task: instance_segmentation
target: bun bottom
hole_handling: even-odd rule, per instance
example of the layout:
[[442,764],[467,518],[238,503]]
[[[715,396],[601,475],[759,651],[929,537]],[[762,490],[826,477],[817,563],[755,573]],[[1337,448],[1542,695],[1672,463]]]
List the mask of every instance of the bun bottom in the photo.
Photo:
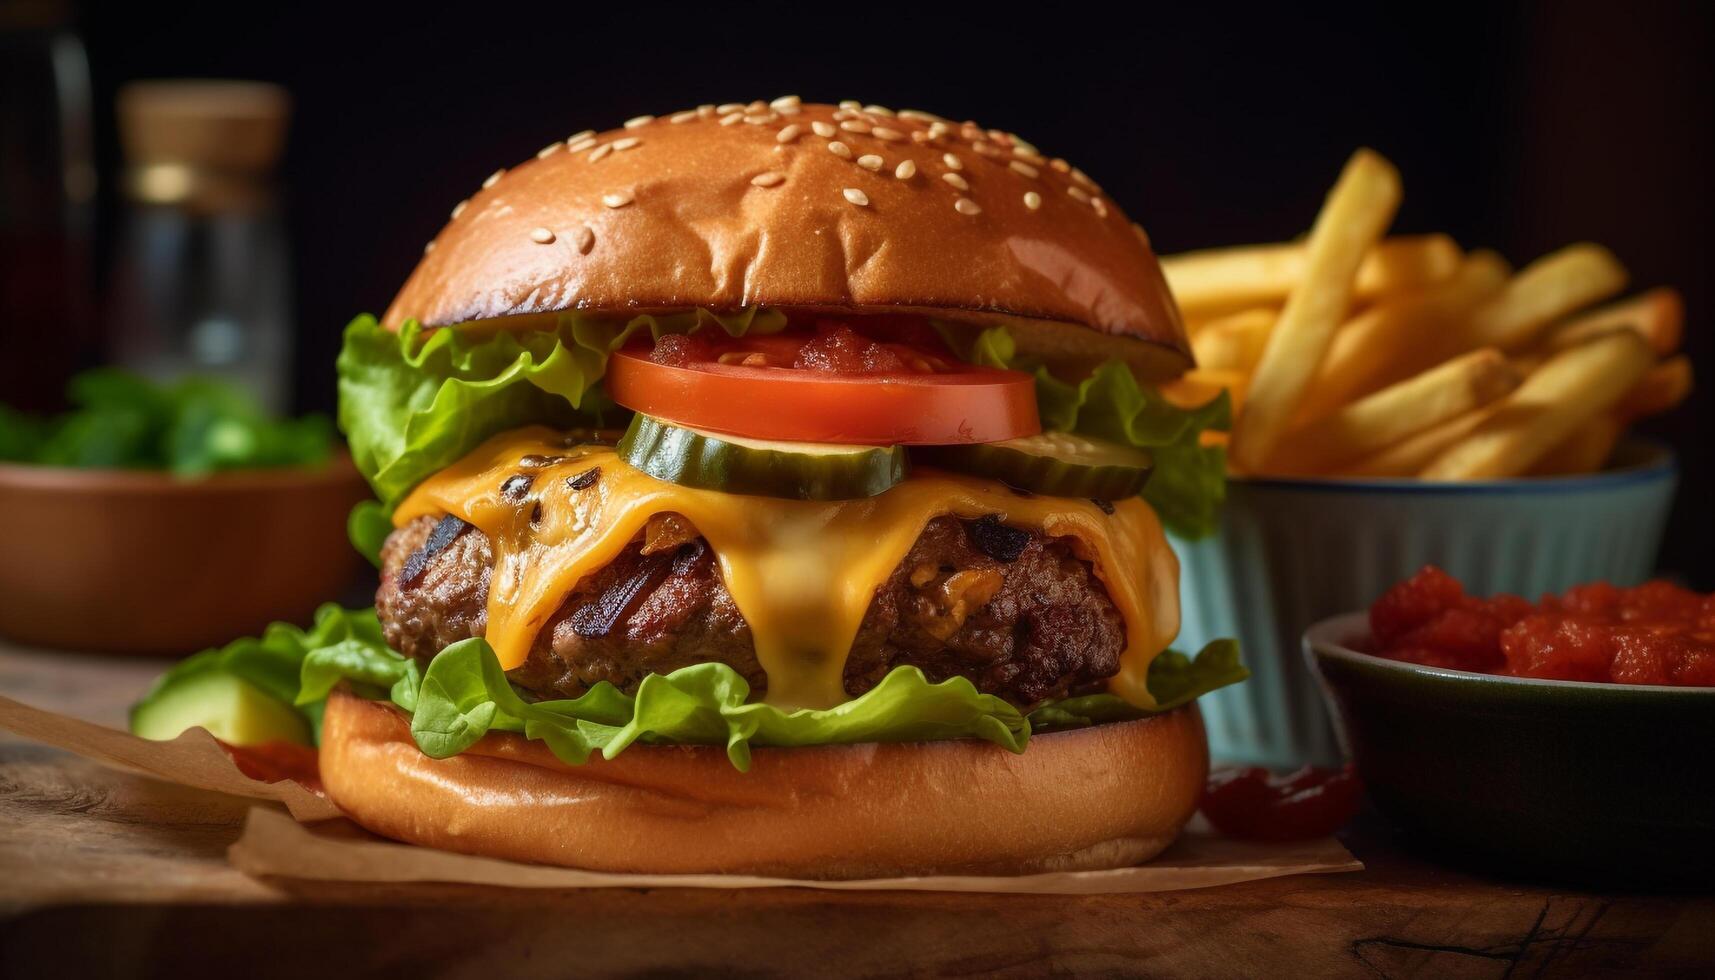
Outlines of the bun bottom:
[[454,852],[618,873],[725,873],[831,879],[936,874],[1007,874],[1111,868],[1147,861],[1170,844],[1195,810],[1209,768],[1204,729],[1194,705],[1150,718],[1035,736],[1021,756],[981,740],[754,749],[748,774],[733,769],[723,747],[633,745],[612,762],[595,755],[582,767],[562,763],[543,745],[510,733],[491,733],[465,753],[443,760],[430,759],[412,742],[406,718],[393,706],[336,691],[327,704],[320,755],[321,777],[332,800],[359,825],[386,837]]

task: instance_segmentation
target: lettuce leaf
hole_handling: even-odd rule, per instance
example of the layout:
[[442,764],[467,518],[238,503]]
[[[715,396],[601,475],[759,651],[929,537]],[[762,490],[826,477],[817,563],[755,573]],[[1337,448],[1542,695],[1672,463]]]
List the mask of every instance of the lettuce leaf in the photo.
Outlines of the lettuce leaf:
[[166,385],[119,368],[96,368],[72,377],[67,392],[75,410],[53,418],[38,418],[0,406],[0,460],[56,466],[163,470],[187,479],[227,470],[326,464],[334,450],[334,429],[325,417],[278,418],[267,413],[244,389],[215,378],[188,377]]
[[1038,360],[1018,355],[1013,337],[1002,326],[981,331],[965,353],[975,363],[1030,372],[1035,376],[1039,410],[1045,429],[1068,431],[1148,449],[1155,459],[1155,468],[1142,494],[1168,529],[1190,540],[1214,533],[1225,494],[1225,455],[1222,447],[1201,445],[1203,430],[1225,431],[1231,423],[1231,404],[1225,391],[1204,405],[1187,411],[1171,404],[1158,391],[1139,382],[1128,367],[1118,360],[1105,361],[1081,382],[1070,383],[1053,376]]
[[304,713],[318,735],[326,696],[343,680],[362,696],[390,701],[411,714],[413,739],[426,755],[443,759],[468,749],[489,731],[515,732],[542,742],[565,763],[582,764],[594,751],[611,760],[635,742],[721,745],[736,768],[748,769],[752,745],[785,746],[981,738],[1015,752],[1024,751],[1031,733],[1136,718],[1176,707],[1247,676],[1232,640],[1211,644],[1194,658],[1168,650],[1152,664],[1148,683],[1161,705],[1146,712],[1105,693],[1041,705],[1027,716],[998,697],[981,693],[964,677],[932,684],[916,667],[897,667],[861,697],[830,709],[788,711],[749,701],[750,689],[744,678],[726,664],[704,663],[645,678],[634,696],[602,682],[577,699],[528,702],[513,689],[490,646],[479,637],[450,644],[421,673],[416,663],[387,648],[373,609],[347,610],[327,604],[307,631],[276,623],[261,638],[242,640],[188,659],[163,676],[139,708],[188,677],[207,671],[229,671]]
[[412,320],[396,332],[385,330],[371,315],[360,316],[348,325],[338,360],[339,426],[347,436],[354,461],[389,512],[423,479],[453,463],[495,433],[533,423],[568,428],[614,424],[623,414],[598,387],[610,355],[638,331],[647,330],[654,336],[720,327],[732,335],[778,331],[786,325],[783,313],[754,309],[723,316],[700,310],[668,315],[644,315],[625,320],[561,314],[552,329],[528,331],[459,329],[426,330]]

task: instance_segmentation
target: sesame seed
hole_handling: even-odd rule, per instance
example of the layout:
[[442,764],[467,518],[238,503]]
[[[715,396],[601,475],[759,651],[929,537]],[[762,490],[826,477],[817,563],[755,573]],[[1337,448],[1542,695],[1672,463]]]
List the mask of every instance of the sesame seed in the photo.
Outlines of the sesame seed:
[[646,125],[655,120],[655,116],[646,114],[634,117],[624,122],[623,127],[627,129],[635,129]]
[[636,137],[626,137],[615,141],[612,145],[613,150],[616,152],[628,150],[641,144],[641,139]]
[[872,171],[879,171],[885,166],[885,161],[881,156],[873,154],[867,154],[857,158],[856,162],[859,166]]
[[1067,193],[1076,200],[1087,204],[1090,200],[1089,194],[1079,187],[1075,186],[1067,186]]
[[1028,191],[1023,196],[1023,200],[1027,208],[1033,211],[1037,210],[1041,207],[1042,201],[1040,194],[1034,191]]
[[751,179],[750,183],[755,186],[765,188],[777,186],[785,180],[784,174],[770,171],[758,174]]
[[777,142],[782,143],[789,143],[794,140],[801,134],[802,130],[800,126],[796,124],[789,124],[783,128],[777,133],[776,138]]
[[1095,182],[1079,168],[1073,167],[1070,172],[1073,179],[1084,185],[1091,190],[1097,190],[1099,189]]
[[844,143],[836,140],[829,143],[828,148],[833,154],[843,159],[851,159],[853,155],[851,149]]
[[1099,197],[1092,197],[1090,203],[1092,207],[1098,215],[1105,218],[1108,214],[1108,209],[1104,200]]
[[741,103],[725,103],[715,107],[715,112],[722,115],[739,112],[745,110],[745,105]]
[[864,107],[864,111],[873,115],[885,116],[890,118],[896,115],[894,111],[886,107],[872,104]]
[[426,255],[432,252],[436,246],[436,241],[431,240],[426,242],[423,249],[423,253]]
[[841,108],[832,113],[832,118],[836,121],[846,120],[859,118],[859,114],[854,111]]
[[602,204],[611,209],[617,209],[633,203],[635,197],[629,192],[610,192],[602,196]]
[[712,104],[701,104],[695,109],[699,117],[706,118],[715,114],[716,107]]
[[591,151],[588,157],[589,162],[594,163],[599,161],[613,151],[613,144],[602,144]]
[[963,169],[963,161],[956,155],[950,152],[943,155],[943,163],[952,170],[957,171]]
[[597,144],[597,140],[593,137],[587,137],[583,139],[575,142],[568,142],[566,149],[569,154],[576,153],[592,148]]
[[695,110],[687,110],[676,113],[669,117],[669,123],[677,125],[691,120],[697,118],[698,114]]
[[504,176],[505,172],[504,167],[494,172],[486,178],[481,185],[484,190],[492,187]]
[[720,125],[724,126],[728,126],[736,124],[742,121],[744,117],[739,113],[730,113],[720,117]]
[[1006,133],[997,129],[988,129],[986,132],[990,139],[1003,146],[1010,146],[1011,143],[1010,138]]
[[979,139],[972,144],[972,148],[978,153],[984,155],[993,155],[1002,151],[991,143]]
[[974,141],[981,140],[984,135],[983,131],[973,123],[967,122],[961,127],[961,137],[969,141]]
[[1024,176],[1031,178],[1037,178],[1040,174],[1036,167],[1019,160],[1011,160],[1008,165],[1011,170]]
[[824,138],[831,138],[837,134],[836,127],[826,122],[820,120],[811,122],[811,128],[815,134]]
[[587,226],[583,226],[579,231],[576,245],[579,253],[587,255],[593,247],[595,236],[593,230]]
[[915,176],[917,169],[916,164],[910,160],[904,160],[895,169],[894,174],[897,179],[906,180]]
[[771,107],[777,110],[789,108],[798,108],[801,104],[801,100],[799,96],[795,95],[787,95],[775,99],[770,102]]
[[773,122],[779,119],[779,115],[771,111],[759,114],[745,114],[743,117],[745,123],[752,125],[761,125]]
[[887,141],[898,141],[904,139],[904,134],[897,130],[884,127],[874,127],[870,133],[875,137]]
[[866,134],[870,132],[872,127],[868,124],[864,122],[855,120],[847,120],[840,123],[840,129],[853,133]]
[[595,131],[586,129],[567,137],[565,142],[569,145],[582,142],[595,136]]
[[543,159],[552,154],[560,150],[564,144],[559,140],[544,147],[536,153],[536,159]]
[[1031,164],[1038,166],[1044,165],[1046,161],[1038,154],[1032,150],[1028,150],[1021,147],[1014,147],[1012,152],[1014,156]]
[[935,122],[938,118],[934,114],[914,109],[909,109],[900,110],[895,114],[899,118],[928,123]]
[[969,190],[970,185],[966,179],[959,174],[949,172],[941,175],[942,179],[947,183],[960,190]]
[[1064,174],[1069,172],[1070,167],[1067,161],[1061,158],[1055,158],[1049,161],[1049,166],[1056,171]]
[[942,121],[937,120],[931,123],[928,132],[929,137],[932,139],[938,138],[950,131],[950,125]]
[[767,103],[762,100],[758,99],[749,103],[745,108],[748,113],[756,114],[768,111],[769,107]]
[[862,104],[854,100],[843,100],[838,103],[838,108],[849,111],[856,111],[862,109]]
[[451,219],[456,220],[460,215],[468,206],[468,200],[461,200],[453,208],[450,215]]
[[913,142],[922,143],[929,141],[932,137],[928,132],[920,130],[913,130],[910,135]]
[[955,210],[962,214],[969,216],[973,216],[981,213],[981,208],[972,199],[965,197],[959,197],[954,204]]
[[540,244],[552,244],[557,238],[551,229],[544,227],[536,227],[530,233],[530,237],[532,241]]
[[842,193],[846,200],[852,204],[860,207],[869,205],[869,200],[866,194],[859,188],[843,188]]
[[1035,146],[1015,133],[1007,134],[1015,146],[1015,150],[1022,150],[1034,155],[1041,155]]

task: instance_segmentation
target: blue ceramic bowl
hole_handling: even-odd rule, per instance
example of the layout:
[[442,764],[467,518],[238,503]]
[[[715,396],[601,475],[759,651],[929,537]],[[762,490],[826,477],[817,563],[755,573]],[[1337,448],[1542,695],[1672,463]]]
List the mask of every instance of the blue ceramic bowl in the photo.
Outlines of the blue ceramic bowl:
[[1305,660],[1321,679],[1337,717],[1339,734],[1375,805],[1414,844],[1451,863],[1577,884],[1706,886],[1715,864],[1715,779],[1710,778],[1709,746],[1715,745],[1715,689],[1523,679],[1420,666],[1360,653],[1370,640],[1366,613],[1352,613],[1315,624],[1303,639]]
[[1652,571],[1677,481],[1677,466],[1666,447],[1634,441],[1622,447],[1614,466],[1600,473],[1568,477],[1435,484],[1416,480],[1303,479],[1244,479],[1232,480],[1219,534],[1206,540],[1173,542],[1181,560],[1183,625],[1178,645],[1195,650],[1213,638],[1238,637],[1252,679],[1200,699],[1214,757],[1281,767],[1340,761],[1330,722],[1315,681],[1299,654],[1300,637],[1318,619],[1367,605],[1426,564],[1438,564],[1477,594],[1508,592],[1533,598],[1596,579],[1627,586],[1646,580]]

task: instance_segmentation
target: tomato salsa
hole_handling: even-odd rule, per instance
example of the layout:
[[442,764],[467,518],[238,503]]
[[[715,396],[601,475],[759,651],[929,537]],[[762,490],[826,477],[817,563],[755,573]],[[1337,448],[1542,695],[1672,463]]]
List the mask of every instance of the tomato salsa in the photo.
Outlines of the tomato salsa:
[[1435,667],[1523,677],[1649,685],[1715,686],[1715,594],[1701,594],[1663,580],[1626,589],[1601,582],[1578,586],[1561,595],[1547,595],[1538,604],[1506,594],[1485,598],[1468,595],[1459,581],[1437,567],[1429,566],[1384,594],[1370,609],[1373,654]]

